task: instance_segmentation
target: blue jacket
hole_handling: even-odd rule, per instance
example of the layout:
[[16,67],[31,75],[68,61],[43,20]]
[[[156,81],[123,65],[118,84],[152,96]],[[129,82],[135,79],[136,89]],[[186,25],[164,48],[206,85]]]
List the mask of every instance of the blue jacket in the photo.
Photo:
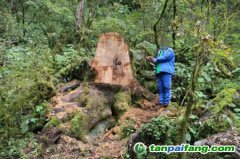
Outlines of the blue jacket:
[[[166,47],[168,48],[162,48],[158,51],[158,55],[154,60],[154,64],[157,65],[155,66],[160,65],[160,72],[166,72],[171,74],[174,75],[175,68],[174,66],[175,60],[175,56],[174,52],[172,48]],[[163,51],[164,52],[160,55],[159,51]]]

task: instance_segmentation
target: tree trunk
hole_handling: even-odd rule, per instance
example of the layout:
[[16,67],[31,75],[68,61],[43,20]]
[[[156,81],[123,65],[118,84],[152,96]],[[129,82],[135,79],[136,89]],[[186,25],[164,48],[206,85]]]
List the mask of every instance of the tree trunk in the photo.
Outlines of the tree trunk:
[[[191,81],[189,87],[189,91],[188,96],[189,94],[189,99],[186,110],[185,114],[184,119],[181,124],[180,135],[180,140],[179,144],[186,143],[186,133],[188,128],[189,122],[190,124],[189,117],[191,115],[193,104],[194,106],[195,100],[195,95],[194,97],[195,92],[198,82],[199,81],[197,81],[200,74],[201,68],[202,67],[205,53],[204,42],[202,45],[202,49],[198,52],[198,56],[196,57],[196,61],[194,67],[194,71],[193,69]],[[186,159],[186,153],[180,153],[181,159]]]
[[176,37],[177,25],[177,18],[176,20],[177,16],[176,18],[177,10],[176,0],[173,0],[173,16],[172,31],[172,38],[173,48],[174,50],[176,46],[176,42],[174,41],[176,41]]
[[101,35],[98,43],[95,56],[92,63],[92,67],[96,70],[97,74],[95,81],[97,83],[102,83],[116,85],[128,86],[129,88],[135,86],[135,79],[132,72],[131,64],[128,47],[124,40],[124,39],[120,34],[111,32],[113,33],[106,33]]
[[80,0],[79,3],[76,14],[76,27],[78,31],[82,26],[84,21],[84,0]]

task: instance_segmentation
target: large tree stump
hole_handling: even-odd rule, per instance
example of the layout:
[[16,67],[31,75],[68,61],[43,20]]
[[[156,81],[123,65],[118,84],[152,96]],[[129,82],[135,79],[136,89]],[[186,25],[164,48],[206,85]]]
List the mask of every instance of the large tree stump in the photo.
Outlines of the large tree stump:
[[125,42],[123,37],[117,33],[107,33],[100,36],[98,46],[97,44],[96,54],[92,63],[92,67],[96,70],[97,74],[95,79],[95,83],[103,83],[116,85],[129,86],[133,85],[135,82],[132,72],[128,48],[127,44]]

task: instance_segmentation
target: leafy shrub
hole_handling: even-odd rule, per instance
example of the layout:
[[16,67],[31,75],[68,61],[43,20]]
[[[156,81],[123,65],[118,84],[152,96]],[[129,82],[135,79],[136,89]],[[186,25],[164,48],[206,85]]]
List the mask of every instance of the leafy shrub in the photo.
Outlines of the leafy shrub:
[[122,138],[124,138],[128,137],[137,130],[134,128],[134,122],[132,120],[128,120],[128,121],[123,124],[125,125],[122,125],[121,130],[121,134],[120,134]]
[[24,138],[21,139],[11,138],[6,141],[5,140],[4,148],[1,144],[0,147],[0,158],[28,158],[32,157],[36,158],[40,157],[43,151],[43,146],[39,143],[37,141],[31,134],[27,134]]
[[1,77],[0,84],[0,103],[1,107],[0,116],[0,130],[1,134],[0,139],[0,145],[5,144],[4,139],[9,138],[19,138],[23,137],[23,134],[29,131],[39,131],[45,122],[45,115],[47,111],[48,107],[45,100],[49,100],[55,93],[55,88],[53,82],[53,78],[51,75],[51,70],[46,68],[47,65],[51,69],[51,64],[48,60],[50,57],[47,47],[37,48],[25,47],[17,46],[19,47],[5,48],[3,55],[4,59],[6,59],[4,62],[4,67],[0,67],[0,73]]
[[176,137],[176,126],[174,120],[166,117],[159,117],[152,119],[153,120],[149,123],[145,124],[142,126],[140,135],[143,143],[150,144],[166,144],[170,145],[174,143],[175,143]]

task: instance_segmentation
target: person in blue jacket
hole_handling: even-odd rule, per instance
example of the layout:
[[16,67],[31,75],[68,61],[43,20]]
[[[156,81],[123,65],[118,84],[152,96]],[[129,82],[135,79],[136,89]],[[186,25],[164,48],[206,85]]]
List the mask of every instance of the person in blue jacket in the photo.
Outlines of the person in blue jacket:
[[174,51],[172,48],[165,46],[161,48],[160,48],[156,57],[156,58],[149,56],[148,55],[147,60],[155,64],[156,68],[155,72],[156,74],[158,86],[159,98],[160,106],[165,107],[166,107],[170,104],[171,98],[171,89],[172,77],[174,74],[175,67],[174,66],[175,60],[175,56]]

